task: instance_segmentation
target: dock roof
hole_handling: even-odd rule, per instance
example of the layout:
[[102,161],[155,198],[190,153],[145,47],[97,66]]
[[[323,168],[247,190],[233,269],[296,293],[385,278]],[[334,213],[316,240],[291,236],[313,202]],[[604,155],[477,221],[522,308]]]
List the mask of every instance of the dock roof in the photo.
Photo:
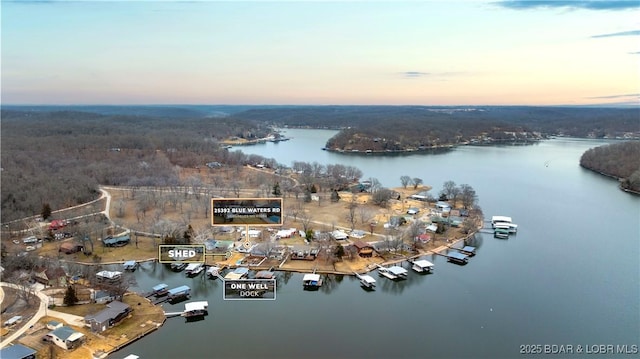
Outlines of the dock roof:
[[164,283],[162,283],[157,285],[152,288],[155,291],[157,291],[165,289],[169,286],[168,285]]
[[462,251],[469,252],[475,252],[476,248],[472,246],[464,246],[462,249]]
[[418,260],[413,262],[416,265],[423,268],[429,267],[433,267],[435,265],[429,261],[425,260]]
[[305,274],[303,278],[303,281],[319,281],[320,279],[320,275],[318,274]]
[[178,294],[184,292],[190,291],[190,287],[183,285],[169,290],[169,295],[173,295]]
[[208,301],[196,301],[198,302],[193,302],[185,303],[185,310],[186,312],[193,311],[206,310],[208,307]]
[[408,271],[405,269],[399,266],[392,266],[388,268],[387,268],[389,272],[395,275],[399,275],[406,274]]
[[455,259],[462,260],[466,260],[468,256],[462,253],[456,251],[452,251],[452,252],[447,253],[447,256]]

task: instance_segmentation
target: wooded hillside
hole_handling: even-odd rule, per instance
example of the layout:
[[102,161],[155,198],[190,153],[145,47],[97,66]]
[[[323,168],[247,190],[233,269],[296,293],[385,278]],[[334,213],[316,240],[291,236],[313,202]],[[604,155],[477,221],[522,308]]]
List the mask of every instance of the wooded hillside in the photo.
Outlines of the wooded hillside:
[[580,165],[584,167],[603,174],[621,179],[621,188],[633,191],[640,193],[640,141],[629,141],[620,143],[611,144],[590,149],[583,154],[580,161]]

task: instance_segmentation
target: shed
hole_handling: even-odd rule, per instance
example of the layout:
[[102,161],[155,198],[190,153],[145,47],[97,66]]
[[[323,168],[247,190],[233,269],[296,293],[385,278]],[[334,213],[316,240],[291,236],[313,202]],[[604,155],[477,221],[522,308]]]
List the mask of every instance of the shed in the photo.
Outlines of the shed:
[[54,330],[59,328],[63,326],[63,323],[57,321],[51,320],[53,321],[49,321],[46,325],[46,328],[50,330]]
[[13,344],[15,345],[8,346],[0,350],[0,358],[5,359],[36,359],[36,350],[21,344]]

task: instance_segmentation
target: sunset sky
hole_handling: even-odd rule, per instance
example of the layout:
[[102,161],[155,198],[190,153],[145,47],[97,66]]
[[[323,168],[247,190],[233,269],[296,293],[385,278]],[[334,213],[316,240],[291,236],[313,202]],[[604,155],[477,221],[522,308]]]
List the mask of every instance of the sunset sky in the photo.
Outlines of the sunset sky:
[[2,104],[275,104],[564,105],[640,103],[640,1],[464,1],[446,2],[424,1],[306,1],[286,2],[78,1],[2,1],[1,6],[1,100]]

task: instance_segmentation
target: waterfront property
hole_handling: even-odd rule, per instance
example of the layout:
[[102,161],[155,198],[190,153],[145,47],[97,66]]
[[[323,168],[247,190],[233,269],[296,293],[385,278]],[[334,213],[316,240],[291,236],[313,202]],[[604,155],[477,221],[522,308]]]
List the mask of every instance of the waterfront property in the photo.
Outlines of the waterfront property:
[[128,305],[119,301],[113,301],[105,306],[108,307],[99,312],[85,316],[85,324],[90,327],[93,332],[103,332],[117,324],[129,315],[132,311],[131,307]]
[[305,274],[303,277],[303,288],[307,290],[315,290],[322,286],[322,278],[317,274]]
[[420,273],[431,273],[434,267],[434,264],[429,261],[425,260],[417,260],[409,263],[413,264],[412,265],[412,269],[417,272]]
[[383,276],[389,279],[394,280],[406,279],[408,275],[408,271],[405,269],[399,266],[384,267],[380,266],[378,270],[379,275]]
[[365,258],[372,257],[374,252],[374,247],[370,244],[366,242],[362,241],[356,241],[352,244],[356,249],[359,256]]

